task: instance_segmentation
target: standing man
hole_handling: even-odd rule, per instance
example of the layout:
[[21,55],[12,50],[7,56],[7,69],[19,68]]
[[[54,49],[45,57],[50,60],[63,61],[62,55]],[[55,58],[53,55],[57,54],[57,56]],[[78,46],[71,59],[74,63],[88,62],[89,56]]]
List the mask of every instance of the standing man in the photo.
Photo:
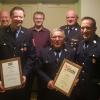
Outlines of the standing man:
[[45,19],[45,14],[44,13],[40,11],[36,11],[33,15],[33,19],[34,25],[31,29],[30,27],[31,34],[32,32],[32,36],[33,40],[32,38],[33,42],[33,46],[34,45],[36,49],[36,53],[37,57],[38,58],[40,54],[40,49],[49,45],[50,43],[49,44],[50,40],[49,42],[50,38],[50,31],[46,28],[43,26],[43,23]]
[[54,79],[56,75],[56,74],[58,71],[61,64],[64,59],[65,58],[73,61],[74,60],[74,56],[75,52],[74,54],[75,51],[64,43],[65,41],[65,36],[64,31],[63,31],[60,29],[54,29],[50,35],[51,43],[51,45],[47,47],[42,49],[40,53],[40,60],[38,64],[39,64],[37,69],[39,84],[38,82],[39,86],[39,89],[38,100],[69,100],[69,98],[55,89],[54,84]]
[[[50,31],[48,29],[43,26],[43,25],[45,18],[45,14],[44,13],[40,11],[36,11],[33,15],[33,19],[34,25],[33,27],[29,29],[32,36],[32,41],[34,46],[36,50],[36,57],[37,61],[40,55],[40,51],[42,47],[43,48],[49,45],[50,43]],[[33,76],[31,81],[34,81],[35,83],[33,87],[33,88],[37,89],[35,90],[37,93],[38,89],[38,88],[36,84],[37,84],[37,78],[33,79]],[[34,71],[33,73],[35,73]]]
[[79,81],[79,83],[76,89],[76,94],[73,100],[99,100],[100,98],[100,36],[99,38],[96,34],[96,28],[97,30],[96,23],[96,22],[94,18],[90,17],[84,17],[81,22],[81,33],[84,39],[79,45],[77,51],[77,63],[78,63],[82,66],[83,66],[80,76]]
[[74,49],[76,49],[76,47],[78,43],[81,39],[80,30],[80,25],[78,23],[78,16],[74,10],[68,10],[66,16],[66,25],[59,27],[63,30],[64,30],[66,37],[66,43],[72,47]]
[[0,77],[0,100],[27,100],[28,92],[27,84],[31,71],[31,69],[34,63],[35,59],[34,48],[31,47],[33,47],[31,39],[28,37],[30,37],[27,29],[23,27],[22,26],[22,25],[25,15],[24,9],[20,7],[15,7],[13,8],[12,8],[10,12],[11,24],[7,27],[1,30],[0,33],[4,33],[2,34],[4,35],[0,36],[0,60],[10,59],[11,58],[20,57],[21,59],[22,75],[22,82],[24,86],[25,84],[25,87],[17,88],[19,89],[14,89],[6,91],[5,92],[3,85],[2,87],[2,82]]
[[10,13],[6,10],[1,10],[0,13],[0,28],[7,27],[10,23]]

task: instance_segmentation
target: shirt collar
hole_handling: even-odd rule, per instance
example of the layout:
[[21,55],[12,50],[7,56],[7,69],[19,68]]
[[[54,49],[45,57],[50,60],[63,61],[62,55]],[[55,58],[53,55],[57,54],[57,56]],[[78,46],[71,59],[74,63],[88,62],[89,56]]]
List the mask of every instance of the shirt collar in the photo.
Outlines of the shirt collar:
[[[37,31],[35,27],[36,26],[32,27],[33,32],[34,31]],[[40,31],[45,31],[45,28],[43,26]]]

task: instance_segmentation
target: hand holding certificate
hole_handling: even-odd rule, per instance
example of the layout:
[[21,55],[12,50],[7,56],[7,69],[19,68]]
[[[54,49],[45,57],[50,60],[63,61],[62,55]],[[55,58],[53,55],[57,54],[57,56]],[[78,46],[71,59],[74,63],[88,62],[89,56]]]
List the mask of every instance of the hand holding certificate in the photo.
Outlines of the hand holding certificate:
[[17,58],[13,58],[0,61],[1,75],[1,79],[3,83],[4,89],[6,90],[18,87],[22,85],[22,81],[21,76],[22,78],[21,64],[20,59],[18,56]]
[[66,59],[65,58],[55,78],[55,88],[63,93],[68,96],[70,96],[71,93],[75,84],[76,84],[76,81],[81,69],[81,66],[78,65]]

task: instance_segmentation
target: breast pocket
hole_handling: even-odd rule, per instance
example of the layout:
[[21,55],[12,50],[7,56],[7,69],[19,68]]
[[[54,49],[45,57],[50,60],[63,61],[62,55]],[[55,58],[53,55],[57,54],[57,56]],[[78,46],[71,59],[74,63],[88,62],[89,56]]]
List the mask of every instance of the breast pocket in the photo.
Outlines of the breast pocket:
[[14,51],[13,50],[8,44],[4,43],[3,43],[1,44],[0,45],[0,59],[6,59],[12,57]]

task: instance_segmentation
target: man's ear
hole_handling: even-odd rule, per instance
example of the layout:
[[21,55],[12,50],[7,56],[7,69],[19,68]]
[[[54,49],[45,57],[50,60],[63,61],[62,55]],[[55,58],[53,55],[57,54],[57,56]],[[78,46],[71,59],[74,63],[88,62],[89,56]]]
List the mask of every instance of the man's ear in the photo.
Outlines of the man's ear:
[[96,26],[94,29],[94,32],[96,32],[97,28]]

